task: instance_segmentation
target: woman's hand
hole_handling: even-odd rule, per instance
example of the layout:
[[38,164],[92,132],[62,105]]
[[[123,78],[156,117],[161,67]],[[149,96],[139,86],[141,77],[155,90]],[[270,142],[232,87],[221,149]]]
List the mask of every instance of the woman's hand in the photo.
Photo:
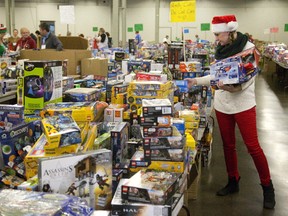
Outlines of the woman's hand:
[[187,78],[183,79],[188,81],[188,87],[189,89],[192,88],[193,85],[197,85],[197,80],[194,78]]
[[219,81],[217,85],[218,88],[229,92],[231,93],[238,92],[242,90],[242,88],[240,84],[223,84],[223,81]]

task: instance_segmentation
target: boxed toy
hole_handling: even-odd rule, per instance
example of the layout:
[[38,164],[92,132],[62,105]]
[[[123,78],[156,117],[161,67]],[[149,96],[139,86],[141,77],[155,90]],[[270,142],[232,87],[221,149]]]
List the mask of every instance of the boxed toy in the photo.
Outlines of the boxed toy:
[[144,160],[144,152],[140,150],[139,150],[137,151],[136,151],[130,160],[130,168],[147,167],[150,165],[151,161],[152,160]]
[[113,154],[112,157],[113,165],[115,165],[117,163],[122,163],[125,159],[129,159],[127,157],[128,153],[128,149],[127,142],[129,138],[129,127],[128,123],[124,122],[122,122],[120,123],[110,131],[111,135],[111,149]]
[[1,104],[0,107],[0,133],[4,131],[8,131],[15,127],[19,125],[24,124],[24,107],[20,105],[7,105]]
[[138,90],[159,90],[166,91],[172,88],[172,84],[174,84],[170,81],[164,83],[157,81],[133,81],[129,83],[129,89]]
[[243,51],[233,56],[214,63],[211,65],[210,69],[211,81],[211,85],[214,86],[221,80],[224,84],[239,84],[243,83],[247,81],[257,74],[258,70],[258,65],[260,54],[255,47],[251,48]]
[[17,189],[20,190],[34,191],[38,191],[38,176],[36,175],[30,178],[26,181],[22,183],[19,185],[18,185]]
[[25,157],[38,138],[39,138],[42,132],[41,128],[40,121],[36,121],[34,122],[27,123],[18,126],[9,131],[5,131],[0,133],[0,141],[3,158],[5,167],[6,165],[12,168],[17,171],[20,175],[24,176],[25,174],[24,162],[23,161]]
[[151,169],[162,171],[173,172],[183,173],[187,167],[186,164],[187,164],[186,161],[181,162],[169,161],[151,161],[151,163],[148,168]]
[[112,211],[111,215],[114,216],[142,216],[146,215],[157,216],[173,216],[178,215],[178,214],[184,203],[184,196],[178,193],[173,196],[169,205],[154,205],[150,204],[138,203],[127,202],[123,203],[121,197],[121,189],[122,185],[129,181],[129,179],[121,179],[118,186],[114,196],[112,200]]
[[143,140],[143,148],[146,149],[181,149],[184,147],[185,143],[185,136],[182,136],[176,127],[172,127],[172,129],[173,131],[171,136],[163,137],[144,137]]
[[[169,90],[164,92],[162,92],[158,94],[162,96],[135,96],[135,94],[132,90],[132,92],[129,91],[127,95],[127,102],[130,104],[137,104],[142,105],[142,101],[143,99],[150,100],[157,99],[170,98],[170,96],[174,94],[173,90]],[[143,93],[146,94],[151,95],[151,91],[149,94],[149,91],[144,91],[146,92],[140,93],[138,90],[137,93],[138,94],[142,95]],[[154,91],[153,95],[155,93]]]
[[119,183],[123,176],[123,170],[119,169],[112,169],[112,189],[113,197],[114,195]]
[[148,73],[142,72],[138,72],[136,75],[136,80],[139,81],[159,81],[165,83],[163,82],[167,82],[167,76],[168,75],[160,73],[163,71],[156,72],[158,73],[156,73],[155,71],[151,71]]
[[71,115],[73,119],[77,122],[92,121],[95,119],[97,113],[96,106],[96,102],[62,102],[58,103],[54,103],[46,105],[42,111],[41,110],[40,114],[43,119],[46,116],[52,116],[65,113]]
[[198,61],[191,61],[189,62],[180,62],[179,67],[180,71],[183,72],[197,72],[202,71],[202,64]]
[[185,161],[186,157],[185,158],[186,152],[184,148],[181,149],[145,149],[144,152],[144,157],[145,161],[173,161],[180,162]]
[[72,77],[63,77],[62,84],[63,86],[62,91],[64,92],[70,89],[74,88],[74,78]]
[[38,172],[40,190],[44,192],[57,193],[71,195],[80,197],[88,203],[90,207],[94,208],[96,210],[109,210],[112,197],[112,174],[111,151],[103,149],[84,153],[83,154],[75,155],[60,156],[51,158],[43,159],[39,160],[39,174]]
[[119,85],[116,85],[112,87],[112,96],[117,96],[117,94],[122,93],[123,93],[127,92],[128,88],[129,85],[127,84],[123,84]]
[[143,101],[142,99],[142,112],[144,117],[151,116],[155,116],[155,115],[159,116],[166,115],[171,115],[173,114],[172,109],[172,105],[169,99],[156,99],[148,100],[144,99]]
[[5,57],[4,58],[0,57],[0,79],[5,78],[6,70],[8,70],[8,67],[12,66],[11,65],[11,58]]
[[[151,69],[151,65],[152,61],[150,60],[143,60],[141,61],[128,61],[127,67],[128,69],[128,73],[129,73],[133,72],[137,74],[138,72],[142,71],[149,72]],[[122,67],[123,69],[123,66]]]
[[63,114],[59,114],[55,116],[49,116],[43,119],[42,120],[42,127],[45,134],[47,138],[48,142],[45,146],[44,149],[55,149],[55,148],[67,146],[75,144],[79,144],[82,142],[80,129],[76,123],[70,115],[65,113]]
[[148,126],[144,126],[143,129],[143,136],[146,137],[165,137],[172,136],[173,132],[173,128],[171,126],[169,127],[160,127]]
[[101,90],[100,90],[93,88],[72,88],[74,89],[67,90],[67,91],[63,93],[63,101],[66,102],[89,102],[96,101],[98,100],[100,96]]
[[128,93],[129,97],[132,96],[132,97],[135,96],[154,97],[153,96],[157,97],[161,97],[163,98],[167,96],[171,91],[172,90],[165,90],[167,91],[159,90],[137,90],[133,89],[135,90],[129,90]]
[[45,104],[49,103],[62,102],[62,61],[24,61],[24,77],[18,79],[18,104],[24,104],[25,109],[43,109]]
[[176,127],[181,134],[184,135],[185,131],[185,120],[183,119],[177,118],[173,118],[172,123],[173,121],[172,125]]
[[165,116],[158,116],[144,117],[140,117],[139,120],[139,124],[142,126],[154,126],[167,127],[171,126],[172,117],[167,115]]
[[179,118],[181,118],[185,120],[185,122],[198,122],[199,124],[200,118],[199,112],[195,110],[190,110],[187,109],[179,111]]
[[180,173],[176,173],[160,171],[150,170],[142,170],[133,175],[127,182],[122,185],[121,194],[121,198],[125,201],[138,202],[154,204],[161,205],[168,203],[173,196],[176,192],[179,187],[179,182],[181,175]]

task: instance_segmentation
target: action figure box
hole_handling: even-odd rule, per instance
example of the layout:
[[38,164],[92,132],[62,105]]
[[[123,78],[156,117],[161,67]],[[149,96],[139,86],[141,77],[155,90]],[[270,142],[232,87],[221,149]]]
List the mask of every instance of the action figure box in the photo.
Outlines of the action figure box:
[[172,118],[172,117],[168,115],[166,116],[159,116],[143,117],[139,117],[139,124],[142,126],[152,126],[167,127],[171,126]]
[[43,109],[46,104],[50,103],[61,102],[62,100],[62,61],[24,61],[24,78],[18,78],[18,87],[17,92],[18,96],[17,100],[18,100],[17,104],[24,105],[25,109]]
[[258,73],[258,66],[260,55],[259,51],[254,47],[243,51],[231,57],[218,61],[211,65],[210,70],[211,81],[211,85],[214,86],[221,80],[224,84],[240,84],[246,82]]
[[121,198],[125,201],[146,203],[159,205],[163,205],[169,203],[169,201],[175,194],[179,187],[179,182],[181,177],[181,173],[176,173],[161,171],[150,170],[142,170],[133,175],[127,182],[122,185],[121,192]]
[[42,133],[40,121],[36,121],[28,123],[18,126],[9,131],[5,131],[0,133],[0,139],[1,149],[3,157],[4,165],[10,167],[16,171],[16,172],[22,176],[25,176],[24,158]]
[[186,141],[185,136],[181,135],[181,134],[176,127],[173,126],[172,128],[172,132],[173,131],[171,136],[163,137],[144,137],[143,140],[143,148],[146,149],[182,149],[185,145]]
[[109,150],[102,149],[75,155],[58,156],[39,160],[39,171],[38,175],[39,181],[39,187],[41,191],[51,193],[56,193],[77,196],[87,203],[91,207],[96,210],[107,210],[111,208],[112,192],[112,174],[111,151]]
[[146,137],[165,137],[172,136],[173,132],[173,130],[172,126],[166,127],[160,127],[148,126],[144,126],[143,129],[143,136]]
[[40,114],[43,119],[46,116],[54,116],[56,115],[65,113],[71,115],[73,119],[77,122],[83,122],[88,121],[86,122],[93,121],[95,118],[97,113],[96,106],[96,102],[62,102],[58,103],[54,103],[46,105],[42,111],[41,110]]
[[67,91],[63,93],[63,101],[66,102],[91,102],[99,100],[101,90],[93,88],[72,88],[74,89],[67,90]]
[[164,83],[157,81],[133,81],[129,83],[129,89],[134,90],[154,90],[152,91],[159,90],[166,91],[172,88],[173,84],[171,81]]
[[177,193],[172,197],[171,202],[169,205],[156,205],[141,203],[127,202],[123,203],[121,196],[121,191],[122,185],[129,181],[129,179],[121,179],[112,200],[112,210],[111,215],[114,216],[142,216],[146,215],[157,216],[174,216],[178,215],[179,212],[184,204],[184,196],[178,193]]
[[55,116],[49,116],[41,120],[43,130],[47,138],[48,143],[44,146],[45,151],[49,149],[54,149],[59,147],[63,147],[75,144],[81,144],[82,141],[81,136],[81,132],[79,127],[72,117],[68,114],[64,113],[65,114],[59,114]]
[[130,160],[130,168],[147,167],[150,165],[151,161],[152,160],[145,160],[144,157],[144,152],[140,150],[136,151]]
[[124,122],[122,122],[120,123],[110,131],[111,135],[111,149],[113,154],[112,155],[112,161],[114,166],[116,163],[120,163],[121,164],[125,159],[129,159],[127,158],[128,154],[128,147],[127,142],[129,138],[129,127],[128,123]]
[[169,99],[159,99],[145,100],[146,99],[142,100],[142,113],[144,117],[152,116],[173,115],[172,105]]
[[8,105],[0,104],[0,133],[4,131],[9,131],[13,128],[18,126],[19,125],[24,124],[24,107],[20,105]]
[[182,162],[186,160],[186,155],[187,153],[185,149],[183,148],[181,149],[145,149],[144,152],[144,160],[147,161],[169,161]]

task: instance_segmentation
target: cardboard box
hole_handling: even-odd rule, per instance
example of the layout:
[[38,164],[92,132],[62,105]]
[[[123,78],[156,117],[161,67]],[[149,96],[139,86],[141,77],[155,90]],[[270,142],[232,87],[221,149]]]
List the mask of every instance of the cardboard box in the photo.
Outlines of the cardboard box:
[[88,49],[88,40],[84,38],[76,36],[58,36],[59,40],[62,42],[64,50],[65,49],[86,50]]
[[41,60],[59,60],[63,61],[68,59],[67,75],[80,75],[81,73],[81,59],[91,57],[91,51],[87,50],[69,50],[69,49],[61,51],[51,50],[47,49],[45,50],[21,50],[20,53],[20,59]]
[[82,76],[91,75],[96,75],[106,77],[108,76],[108,60],[105,58],[83,58],[81,61],[81,72]]

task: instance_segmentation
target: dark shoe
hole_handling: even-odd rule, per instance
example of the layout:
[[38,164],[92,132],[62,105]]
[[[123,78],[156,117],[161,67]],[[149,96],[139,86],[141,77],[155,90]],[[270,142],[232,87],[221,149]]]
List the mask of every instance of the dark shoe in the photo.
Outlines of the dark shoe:
[[275,195],[274,188],[272,182],[272,181],[271,179],[269,186],[265,186],[261,184],[261,185],[263,189],[263,194],[264,198],[263,207],[267,209],[272,209],[274,208],[276,203],[275,200]]
[[235,193],[239,192],[239,184],[240,176],[238,180],[236,180],[236,177],[232,177],[234,178],[229,178],[228,180],[228,184],[223,188],[221,190],[217,191],[216,195],[219,196],[224,196]]

